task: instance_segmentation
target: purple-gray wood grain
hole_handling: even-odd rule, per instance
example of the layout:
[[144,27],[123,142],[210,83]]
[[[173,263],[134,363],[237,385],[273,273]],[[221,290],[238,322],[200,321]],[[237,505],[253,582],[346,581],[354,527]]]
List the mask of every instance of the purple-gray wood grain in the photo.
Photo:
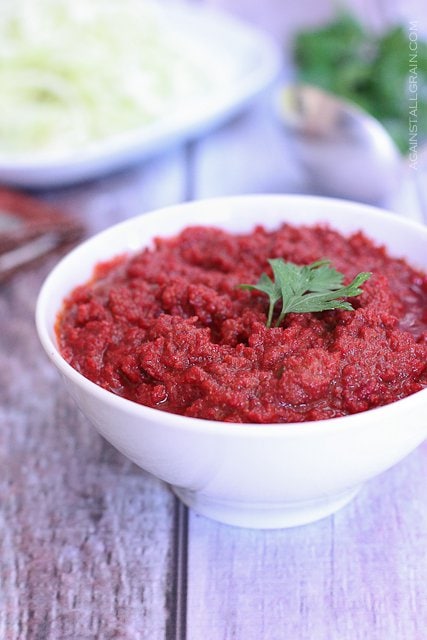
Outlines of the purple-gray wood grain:
[[1,337],[0,368],[1,401],[0,460],[0,639],[5,640],[77,639],[118,638],[164,638],[168,620],[168,601],[173,580],[170,576],[174,504],[173,498],[163,485],[134,466],[100,438],[77,410],[38,344],[33,326],[33,312],[36,292],[40,283],[40,272],[22,275],[2,288],[0,297]]
[[[79,412],[63,387],[62,382],[39,345],[34,326],[34,312],[36,296],[43,279],[58,256],[0,286],[0,640],[18,640],[161,639],[174,633],[174,544],[175,499],[164,485],[130,463],[99,436]],[[131,215],[182,199],[185,170],[182,150],[150,163],[150,167],[136,168],[97,182],[49,194],[49,198],[85,221],[89,234]]]
[[209,638],[257,640],[426,640],[427,629],[427,444],[396,467],[365,486],[353,502],[336,515],[311,525],[278,532],[248,531],[212,523],[194,514],[190,515],[189,533],[188,628],[192,630],[192,638]]

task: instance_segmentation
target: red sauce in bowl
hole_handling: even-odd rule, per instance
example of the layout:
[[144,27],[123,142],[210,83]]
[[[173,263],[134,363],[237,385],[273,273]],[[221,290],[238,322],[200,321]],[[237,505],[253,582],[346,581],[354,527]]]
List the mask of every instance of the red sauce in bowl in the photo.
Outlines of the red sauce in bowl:
[[[183,415],[221,421],[253,423],[303,422],[353,414],[395,401],[427,387],[427,276],[411,268],[404,260],[394,258],[360,232],[347,237],[325,226],[297,227],[286,224],[272,233],[259,226],[250,234],[232,235],[216,228],[190,227],[174,238],[155,240],[155,247],[97,265],[93,280],[75,289],[64,305],[57,322],[57,335],[62,356],[84,376],[113,393],[148,406]],[[265,328],[268,300],[264,295],[238,288],[238,284],[257,281],[262,272],[270,273],[267,259],[277,257],[303,265],[327,257],[349,282],[359,271],[372,271],[372,277],[363,286],[363,294],[351,300],[356,311],[337,310],[318,313],[289,314],[280,328]]]

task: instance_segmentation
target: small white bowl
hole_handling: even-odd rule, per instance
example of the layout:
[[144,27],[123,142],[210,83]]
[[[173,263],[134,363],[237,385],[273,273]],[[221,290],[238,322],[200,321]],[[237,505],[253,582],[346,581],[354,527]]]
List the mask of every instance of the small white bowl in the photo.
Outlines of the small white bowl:
[[297,224],[325,222],[345,234],[362,228],[369,237],[386,245],[391,255],[407,258],[411,265],[427,270],[427,228],[385,212],[363,205],[331,199],[301,196],[244,196],[182,204],[131,219],[99,234],[77,247],[56,266],[46,280],[39,295],[36,313],[37,328],[42,345],[62,375],[70,392],[83,412],[106,439],[136,464],[171,485],[176,495],[196,511],[216,520],[238,526],[258,528],[279,528],[305,524],[333,513],[351,500],[364,482],[391,467],[419,445],[427,436],[427,389],[391,404],[358,414],[321,421],[293,424],[231,424],[181,416],[146,407],[114,395],[85,378],[69,365],[59,353],[55,336],[55,321],[63,300],[75,286],[88,280],[96,263],[127,251],[135,251],[149,245],[155,236],[174,235],[188,225],[213,225],[231,232],[247,232],[260,223],[272,230],[285,220]]

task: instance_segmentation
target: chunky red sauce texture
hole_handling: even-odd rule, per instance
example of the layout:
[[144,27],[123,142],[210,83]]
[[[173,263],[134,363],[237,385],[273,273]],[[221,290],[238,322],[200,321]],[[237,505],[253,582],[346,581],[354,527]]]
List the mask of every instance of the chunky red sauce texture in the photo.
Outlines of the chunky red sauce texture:
[[[75,289],[58,317],[57,334],[62,354],[71,365],[89,379],[112,392],[141,404],[174,413],[220,421],[255,423],[303,422],[353,414],[395,401],[427,387],[427,276],[411,268],[405,261],[392,258],[360,232],[347,238],[326,226],[297,227],[286,224],[272,233],[261,227],[246,235],[232,235],[216,228],[190,227],[173,239],[157,239],[154,247],[98,265],[92,281]],[[363,286],[363,294],[351,300],[356,311],[334,311],[288,315],[281,327],[266,329],[267,296],[237,288],[240,283],[255,283],[263,272],[271,273],[267,260],[276,257],[303,265],[325,257],[350,281],[359,271],[370,271],[374,274]]]

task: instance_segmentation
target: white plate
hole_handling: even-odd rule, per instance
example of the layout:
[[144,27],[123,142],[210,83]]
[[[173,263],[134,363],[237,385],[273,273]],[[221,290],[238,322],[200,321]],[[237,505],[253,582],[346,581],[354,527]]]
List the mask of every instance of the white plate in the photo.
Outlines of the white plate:
[[0,182],[29,187],[46,187],[64,185],[82,180],[94,178],[138,160],[143,159],[169,146],[204,133],[225,121],[270,84],[278,74],[281,63],[281,54],[278,46],[265,34],[215,9],[180,3],[171,3],[164,11],[164,17],[183,33],[187,33],[190,39],[198,41],[205,54],[214,57],[221,51],[229,53],[229,62],[234,68],[226,70],[233,80],[220,89],[215,89],[204,101],[190,102],[184,111],[172,112],[167,118],[159,119],[154,123],[120,135],[116,135],[87,145],[82,148],[64,153],[46,153],[9,156],[0,154]]

